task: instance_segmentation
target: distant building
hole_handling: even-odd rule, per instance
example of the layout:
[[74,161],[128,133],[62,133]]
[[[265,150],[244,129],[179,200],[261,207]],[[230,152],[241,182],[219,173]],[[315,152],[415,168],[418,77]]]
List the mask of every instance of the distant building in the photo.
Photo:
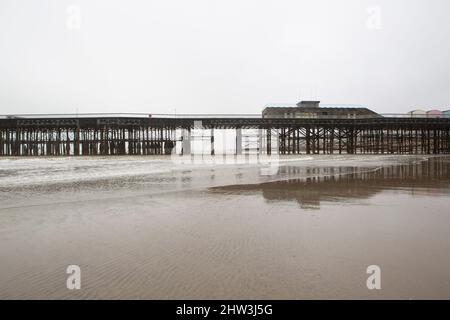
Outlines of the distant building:
[[442,118],[443,116],[443,112],[439,110],[431,110],[427,112],[427,118]]
[[449,116],[449,110],[445,111],[437,110],[431,110],[427,111],[419,109],[408,112],[408,114],[409,116],[415,118],[448,118]]
[[408,112],[408,116],[409,115],[414,118],[425,118],[427,113],[426,112],[425,110],[424,110],[419,109],[415,110]]
[[320,101],[302,101],[294,106],[270,106],[265,108],[262,112],[262,117],[265,118],[346,118],[353,119],[360,118],[381,117],[379,114],[367,108],[361,107],[320,107]]
[[443,112],[443,116],[446,118],[450,118],[450,110],[447,110]]

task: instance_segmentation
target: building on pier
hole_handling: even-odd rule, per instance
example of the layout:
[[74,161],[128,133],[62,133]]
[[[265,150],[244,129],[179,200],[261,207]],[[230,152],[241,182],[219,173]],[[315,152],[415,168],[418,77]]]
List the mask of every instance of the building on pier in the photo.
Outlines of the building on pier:
[[443,112],[443,117],[446,118],[450,118],[450,110],[447,110]]
[[382,116],[368,108],[360,107],[320,107],[320,101],[302,101],[294,106],[285,105],[267,106],[262,112],[262,118],[304,118],[320,119],[337,118],[346,119],[369,118],[377,118]]
[[439,110],[431,110],[427,112],[427,117],[430,118],[442,118],[443,116],[443,112]]
[[427,112],[425,110],[419,109],[418,109],[408,112],[408,115],[412,118],[426,118],[427,116]]

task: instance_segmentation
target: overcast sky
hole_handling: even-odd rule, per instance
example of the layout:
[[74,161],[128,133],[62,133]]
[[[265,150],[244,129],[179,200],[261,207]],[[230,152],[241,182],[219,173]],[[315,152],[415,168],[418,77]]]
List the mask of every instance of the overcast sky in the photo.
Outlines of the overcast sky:
[[128,112],[167,113],[211,113],[259,113],[267,103],[295,103],[301,99],[317,99],[330,104],[361,104],[383,113],[405,112],[418,108],[450,109],[450,1],[446,0],[291,0],[145,0],[0,0],[0,114],[19,113]]

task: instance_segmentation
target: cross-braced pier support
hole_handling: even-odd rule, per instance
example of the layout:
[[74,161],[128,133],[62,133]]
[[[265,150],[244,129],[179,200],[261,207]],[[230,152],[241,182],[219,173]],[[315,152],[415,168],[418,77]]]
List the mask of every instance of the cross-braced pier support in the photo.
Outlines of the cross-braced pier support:
[[[216,154],[215,133],[223,129],[236,129],[235,151],[238,155],[249,150],[243,147],[244,130],[257,129],[256,140],[258,153],[307,154],[450,154],[450,118],[434,119],[402,119],[381,117],[373,119],[334,119],[330,120],[312,119],[219,118],[191,119],[185,118],[72,118],[0,119],[0,156],[53,156],[84,155],[160,155],[173,153],[178,142],[181,142],[181,154],[191,154],[191,129],[198,127],[194,123],[201,124],[201,128],[211,132],[210,138],[211,154]],[[177,140],[178,133],[181,129],[181,140]]]

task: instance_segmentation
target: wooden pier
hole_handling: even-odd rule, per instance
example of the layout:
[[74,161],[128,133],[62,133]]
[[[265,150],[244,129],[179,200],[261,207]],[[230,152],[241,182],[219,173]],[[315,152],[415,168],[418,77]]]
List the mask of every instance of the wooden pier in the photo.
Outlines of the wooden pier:
[[[75,156],[84,155],[153,155],[172,154],[178,144],[183,145],[181,153],[190,153],[190,131],[198,126],[211,132],[211,153],[214,154],[214,132],[223,129],[236,129],[236,153],[246,152],[242,147],[242,129],[258,129],[258,153],[301,154],[445,154],[450,153],[450,118],[382,117],[359,119],[278,119],[247,117],[210,117],[136,117],[118,116],[52,117],[29,116],[0,119],[0,156]],[[183,131],[181,139],[177,136]]]

